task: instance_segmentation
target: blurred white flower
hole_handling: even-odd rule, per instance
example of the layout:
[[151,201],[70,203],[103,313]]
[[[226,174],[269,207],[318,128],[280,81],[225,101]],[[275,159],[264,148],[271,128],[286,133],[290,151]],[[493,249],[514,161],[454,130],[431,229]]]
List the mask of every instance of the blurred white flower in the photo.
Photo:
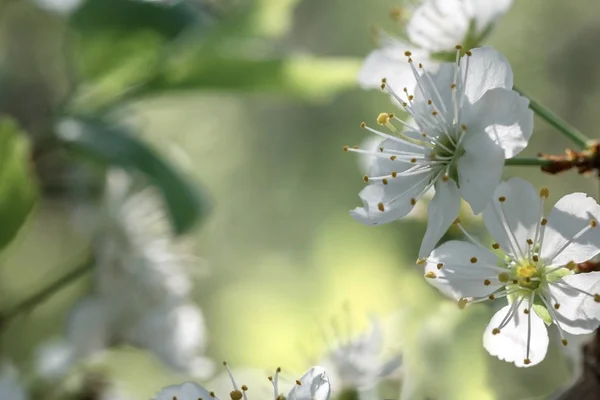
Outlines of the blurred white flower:
[[54,13],[67,15],[75,11],[85,0],[33,0],[39,7]]
[[151,351],[168,366],[180,372],[204,379],[213,373],[213,363],[203,356],[208,341],[204,318],[200,309],[190,301],[189,295],[192,288],[191,271],[201,268],[188,243],[174,236],[159,193],[152,187],[138,188],[130,175],[119,169],[110,169],[107,175],[105,195],[100,207],[87,207],[89,225],[93,227],[95,258],[93,292],[73,307],[68,318],[65,348],[54,347],[54,351],[41,351],[37,364],[39,372],[49,378],[48,372],[60,370],[46,367],[61,359],[67,364],[101,354],[111,345],[129,344]]
[[[378,123],[390,130],[391,135],[372,128],[363,123],[362,127],[384,139],[375,153],[346,146],[345,151],[373,155],[377,157],[364,181],[370,183],[359,194],[364,206],[351,211],[352,218],[367,225],[377,225],[391,222],[406,216],[429,189],[435,186],[435,195],[428,206],[428,225],[419,253],[420,258],[428,255],[459,214],[462,197],[466,200],[475,214],[480,214],[491,199],[494,190],[500,182],[505,160],[514,156],[526,147],[533,130],[533,113],[528,107],[530,101],[513,91],[513,75],[509,62],[497,51],[490,47],[473,49],[460,58],[460,50],[456,50],[456,63],[444,63],[436,74],[431,74],[420,64],[416,67],[407,52],[408,63],[417,79],[414,96],[405,89],[404,98],[388,82],[381,85],[401,103],[405,110],[415,121],[411,125],[392,114],[382,113],[377,119]],[[394,121],[403,126],[399,129],[395,127]]]
[[[410,68],[403,62],[404,51],[411,51],[415,57],[428,65],[430,72],[436,72],[441,62],[452,60],[455,46],[461,44],[467,49],[480,46],[499,18],[506,13],[514,0],[425,0],[414,10],[401,38],[395,38],[384,32],[379,33],[379,48],[368,55],[358,76],[359,84],[364,88],[379,88],[382,78],[387,78],[388,82],[398,88],[414,86],[415,80]],[[399,13],[410,14],[410,9],[403,9]]]
[[472,242],[448,241],[432,252],[425,268],[427,281],[445,294],[457,300],[460,306],[506,297],[509,303],[494,315],[483,335],[483,344],[488,352],[519,367],[531,366],[540,363],[545,357],[549,341],[546,325],[555,324],[565,346],[569,343],[562,332],[578,335],[593,332],[600,324],[600,272],[573,274],[576,264],[590,259],[600,253],[600,230],[597,226],[600,215],[600,206],[584,193],[573,193],[560,199],[547,217],[543,217],[543,204],[549,193],[544,188],[538,194],[530,183],[519,178],[512,178],[499,186],[483,214],[486,227],[496,241],[492,246],[496,253],[480,244],[458,224]]
[[2,363],[0,366],[0,399],[5,400],[27,400],[28,396],[23,387],[20,383],[19,380],[17,371],[9,363]]
[[394,372],[401,364],[401,355],[395,355],[383,360],[382,355],[384,337],[381,323],[376,317],[371,318],[370,330],[346,341],[340,338],[336,338],[336,342],[333,348],[329,350],[326,358],[322,363],[329,370],[330,381],[336,393],[348,389],[364,394],[371,393],[378,384],[382,378]]
[[[299,379],[286,396],[286,400],[329,400],[330,396],[331,390],[328,378],[324,368],[316,366],[310,369]],[[159,392],[153,400],[177,400],[220,399],[214,393],[195,383],[191,382],[186,382],[179,385],[175,385],[164,388]],[[251,390],[245,385],[238,385],[233,375],[229,369],[226,363],[224,363],[231,382],[231,390],[228,397],[221,397],[222,400],[227,398],[235,400],[249,399],[247,393]],[[280,369],[277,369],[275,376],[270,378],[273,387],[272,398],[276,400],[280,399],[279,377]]]

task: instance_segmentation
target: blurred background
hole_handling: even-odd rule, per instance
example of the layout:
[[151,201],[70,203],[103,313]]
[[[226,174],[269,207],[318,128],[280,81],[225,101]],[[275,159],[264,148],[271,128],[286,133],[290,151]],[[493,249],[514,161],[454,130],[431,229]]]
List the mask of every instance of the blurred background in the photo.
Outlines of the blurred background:
[[[347,212],[361,203],[357,195],[363,185],[358,157],[341,151],[343,145],[360,144],[365,138],[360,121],[374,121],[378,113],[396,111],[385,94],[357,89],[355,81],[362,59],[373,49],[372,26],[400,32],[389,11],[403,4],[401,0],[191,0],[187,2],[116,0],[5,0],[0,3],[0,113],[7,117],[0,125],[0,179],[0,214],[5,248],[0,256],[0,357],[14,365],[35,399],[148,399],[163,386],[189,379],[218,386],[221,359],[234,368],[249,368],[265,379],[279,365],[294,379],[323,357],[334,338],[354,336],[369,327],[369,317],[376,316],[385,329],[383,358],[402,352],[405,377],[425,399],[541,399],[573,380],[575,361],[553,344],[546,359],[535,368],[519,369],[486,354],[480,339],[496,305],[481,305],[461,311],[425,282],[415,260],[426,223],[422,217],[373,228],[356,223]],[[518,87],[545,104],[589,136],[597,139],[600,61],[600,7],[596,1],[518,0],[487,41],[510,59]],[[128,237],[149,234],[142,224],[139,233],[126,215],[149,206],[138,199],[121,210],[123,197],[134,192],[137,184],[163,203],[155,207],[172,221],[174,241],[185,242],[185,261],[174,289],[178,304],[197,304],[196,314],[180,320],[204,324],[190,349],[205,358],[193,371],[168,357],[174,350],[144,336],[155,325],[129,324],[128,316],[118,316],[125,329],[110,335],[93,310],[83,309],[87,339],[102,330],[102,345],[61,369],[74,350],[48,349],[49,340],[76,345],[69,331],[74,308],[88,293],[122,299],[127,303],[136,296],[123,277],[110,278],[123,284],[113,294],[101,284],[104,265],[124,265],[133,249],[157,249],[163,242]],[[551,190],[549,205],[568,192],[583,191],[597,197],[600,188],[596,179],[568,172],[556,177],[541,174],[536,168],[507,167],[505,177],[519,175]],[[569,142],[537,118],[534,136],[523,156],[563,152]],[[381,398],[398,396],[397,383],[382,387]],[[166,338],[179,319],[161,321]],[[122,394],[94,397],[107,385]],[[482,234],[481,224],[474,218],[468,224],[472,232]],[[195,335],[184,333],[173,341],[173,348]],[[148,278],[166,282],[165,271]],[[169,266],[167,250],[156,258]],[[124,188],[121,168],[130,172]],[[154,291],[155,280],[143,289]]]

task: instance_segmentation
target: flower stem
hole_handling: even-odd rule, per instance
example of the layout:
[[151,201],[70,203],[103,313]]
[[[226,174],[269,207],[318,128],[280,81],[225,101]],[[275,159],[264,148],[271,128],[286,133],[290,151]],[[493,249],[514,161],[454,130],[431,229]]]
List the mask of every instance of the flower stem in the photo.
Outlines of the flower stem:
[[583,149],[587,149],[590,144],[590,139],[577,129],[565,121],[548,108],[536,101],[518,88],[514,87],[513,89],[531,101],[529,107],[538,115],[548,123],[558,130],[578,146]]
[[94,257],[88,257],[81,265],[66,274],[37,293],[36,293],[15,306],[0,314],[0,331],[4,325],[20,314],[29,311],[46,300],[61,289],[85,275],[94,265]]
[[505,166],[545,166],[550,165],[554,162],[548,159],[540,158],[513,158],[505,160]]

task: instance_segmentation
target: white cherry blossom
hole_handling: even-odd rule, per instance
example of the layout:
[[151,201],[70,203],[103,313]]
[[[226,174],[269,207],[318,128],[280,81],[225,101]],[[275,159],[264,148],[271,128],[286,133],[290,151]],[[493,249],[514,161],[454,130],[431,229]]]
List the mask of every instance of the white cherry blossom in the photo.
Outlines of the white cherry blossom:
[[[164,388],[157,394],[154,400],[206,400],[215,399],[248,400],[251,396],[251,389],[244,385],[238,385],[232,373],[226,363],[224,363],[230,378],[233,390],[231,390],[227,397],[219,397],[214,393],[195,383],[191,382],[186,382],[179,385],[175,385]],[[286,400],[329,400],[331,391],[329,380],[324,368],[317,366],[311,368],[298,380],[286,396]],[[279,400],[282,398],[279,386],[279,375],[282,370],[278,368],[274,376],[269,378],[273,387],[273,400]]]
[[505,159],[513,157],[526,147],[533,129],[533,113],[528,107],[530,101],[513,91],[513,75],[509,62],[497,51],[488,47],[467,51],[463,58],[457,48],[455,63],[443,63],[437,73],[427,72],[422,64],[415,65],[409,52],[405,53],[417,82],[414,94],[409,94],[408,89],[400,90],[384,81],[381,86],[393,96],[415,122],[405,122],[393,114],[383,113],[378,116],[377,123],[389,129],[390,134],[370,127],[365,123],[360,126],[384,139],[378,150],[371,151],[345,146],[346,151],[372,155],[377,157],[364,181],[370,184],[359,193],[364,205],[350,212],[357,221],[370,225],[388,223],[406,216],[424,194],[434,187],[435,195],[428,207],[429,221],[418,257],[427,256],[458,215],[462,197],[468,202],[475,214],[481,213],[490,200],[495,189],[500,182]]
[[409,50],[422,62],[427,64],[431,72],[437,71],[441,62],[450,61],[456,44],[461,43],[467,48],[480,46],[499,18],[505,14],[512,5],[513,0],[424,0],[411,14],[410,9],[399,10],[401,15],[413,14],[406,24],[405,31],[396,38],[382,31],[378,33],[379,48],[370,53],[364,63],[358,77],[358,82],[365,89],[379,88],[381,78],[386,77],[389,83],[398,87],[412,87],[416,81],[408,65],[404,61],[404,51]]
[[579,335],[593,332],[600,324],[600,272],[574,274],[576,264],[590,259],[600,252],[600,231],[597,227],[600,216],[600,206],[584,193],[574,193],[561,198],[546,218],[542,208],[549,193],[545,188],[538,193],[530,183],[519,178],[512,178],[498,187],[492,200],[483,213],[485,225],[496,242],[488,249],[467,233],[458,221],[457,225],[472,242],[452,241],[445,243],[433,251],[427,262],[425,273],[428,282],[445,294],[457,300],[460,307],[489,300],[506,298],[509,303],[494,315],[483,335],[483,345],[489,353],[520,367],[538,364],[545,358],[549,341],[546,325],[555,324],[565,345],[569,344],[564,333]]

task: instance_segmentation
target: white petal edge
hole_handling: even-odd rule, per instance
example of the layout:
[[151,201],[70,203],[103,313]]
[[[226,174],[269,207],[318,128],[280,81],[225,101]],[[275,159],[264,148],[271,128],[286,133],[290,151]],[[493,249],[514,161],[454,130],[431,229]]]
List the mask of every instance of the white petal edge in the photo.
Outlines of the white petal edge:
[[481,297],[487,296],[504,285],[498,279],[498,271],[494,269],[497,260],[495,255],[490,251],[468,242],[453,240],[444,243],[433,251],[428,258],[425,268],[426,281],[447,296],[457,300],[464,298]]
[[467,82],[465,90],[466,95],[471,104],[475,104],[487,91],[497,88],[512,89],[513,85],[513,73],[510,65],[506,58],[499,52],[491,47],[482,47],[471,50],[472,56],[465,56],[461,59],[461,65],[465,65],[468,57],[469,67],[467,72],[465,67],[460,68],[463,72],[463,77]]
[[[514,255],[519,258],[527,252],[527,239],[534,240],[537,226],[540,220],[541,212],[541,202],[539,194],[530,182],[518,177],[514,177],[499,185],[483,213],[483,218],[487,229],[495,241],[499,243],[503,251]],[[499,200],[500,196],[506,198],[502,204]]]
[[492,198],[494,192],[500,183],[504,167],[504,151],[498,145],[485,135],[472,135],[465,139],[464,146],[465,153],[458,159],[457,166],[459,178],[461,196],[469,203],[474,214],[478,215],[483,211]]
[[[558,323],[563,330],[569,333],[576,335],[590,333],[600,326],[600,303],[594,301],[594,298],[578,291],[568,287],[569,286],[585,291],[593,295],[600,293],[600,272],[591,272],[565,276],[556,284],[550,284],[550,292],[553,298],[561,306],[553,312],[558,316]],[[559,283],[563,280],[568,286]]]
[[319,366],[315,366],[310,369],[299,379],[300,385],[296,385],[292,388],[287,397],[287,400],[329,400],[331,393],[330,383],[328,377],[324,368]]
[[[539,364],[546,356],[549,340],[547,329],[542,319],[532,310],[527,314],[523,313],[527,306],[527,300],[523,302],[509,323],[502,328],[501,332],[497,334],[493,334],[493,330],[498,327],[513,305],[508,305],[499,310],[492,318],[485,331],[483,337],[484,348],[492,355],[497,357],[502,360],[513,363],[518,367],[530,367]],[[531,361],[528,365],[524,363],[527,356],[528,318],[531,318],[531,333],[529,359]]]
[[[597,221],[600,217],[600,207],[595,200],[584,193],[572,193],[561,198],[555,205],[548,216],[544,232],[544,240],[541,255],[544,260],[552,265],[565,265],[571,261],[578,263],[589,260],[600,253],[600,227],[592,228],[585,233],[580,238],[567,245],[569,240],[591,223],[591,219]],[[566,245],[566,249],[559,251]]]
[[189,399],[209,399],[213,398],[210,394],[210,392],[199,385],[193,382],[184,382],[184,383],[163,388],[156,396],[153,400],[171,400],[175,397],[182,400]]
[[428,207],[428,225],[419,252],[419,258],[423,258],[429,255],[439,241],[459,215],[461,203],[461,196],[456,184],[453,180],[443,181],[441,180],[436,183],[435,188],[436,192]]

